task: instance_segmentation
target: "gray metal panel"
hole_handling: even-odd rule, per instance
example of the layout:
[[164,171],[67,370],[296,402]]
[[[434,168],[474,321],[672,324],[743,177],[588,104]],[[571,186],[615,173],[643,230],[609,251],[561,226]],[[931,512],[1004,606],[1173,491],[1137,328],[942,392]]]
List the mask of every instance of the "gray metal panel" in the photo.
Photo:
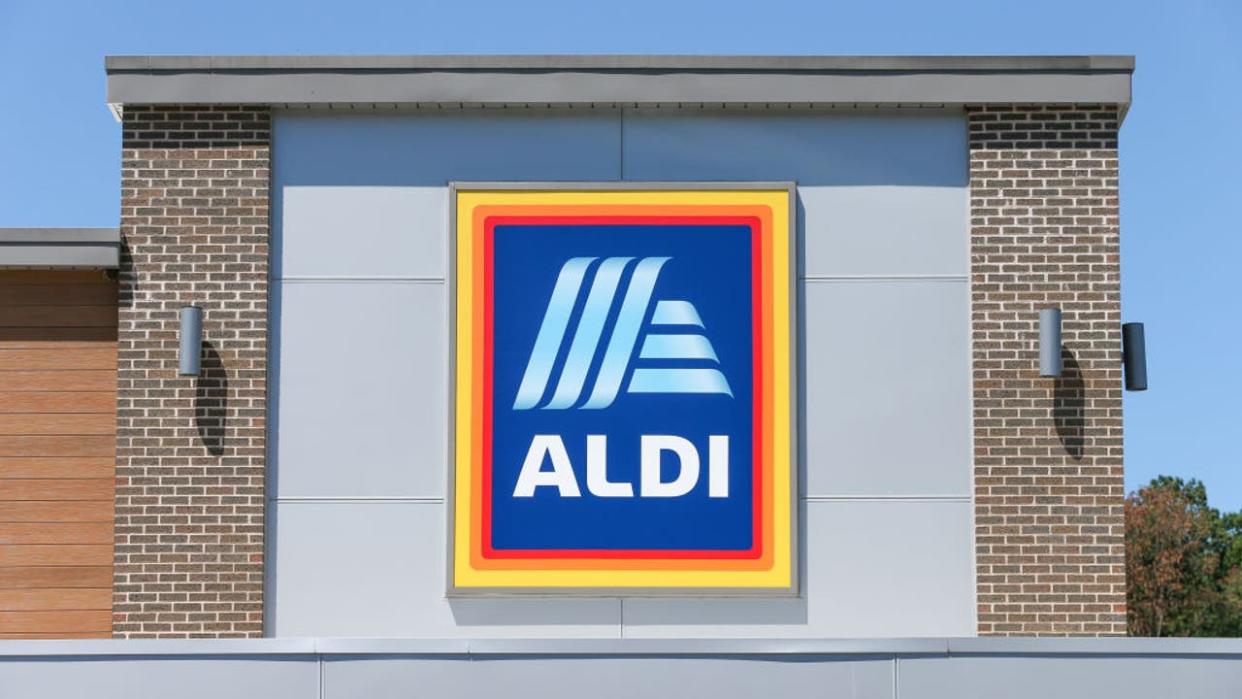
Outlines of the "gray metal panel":
[[275,506],[275,577],[272,601],[275,605],[273,634],[281,636],[360,636],[425,638],[550,637],[618,638],[620,634],[620,601],[615,599],[445,599],[445,506],[438,502],[346,502],[278,502]]
[[1098,699],[1102,697],[1175,697],[1185,699],[1237,697],[1242,686],[1242,661],[1205,657],[1182,657],[1172,660],[1137,657],[1065,657],[966,657],[901,659],[897,664],[901,699],[989,699],[999,696],[1015,699],[1044,699],[1048,697],[1063,699]]
[[274,414],[273,493],[278,498],[293,496],[325,496],[442,497],[444,493],[448,379],[445,374],[447,334],[445,287],[439,282],[368,281],[287,281],[277,284],[272,306],[273,350],[275,361],[270,369],[276,386],[270,411]]
[[[803,335],[805,344],[804,393],[805,495],[812,496],[971,496],[972,446],[969,285],[965,280],[857,280],[853,281],[806,281],[803,290]],[[969,536],[960,543],[969,547]]]
[[108,102],[113,103],[297,103],[320,104],[384,103],[571,104],[624,103],[869,104],[908,105],[982,103],[1129,103],[1132,59],[1080,57],[1040,58],[895,57],[859,58],[805,57],[532,57],[521,61],[510,57],[439,58],[417,57],[294,58],[284,57],[121,57],[108,62]]
[[492,698],[500,694],[524,693],[552,699],[663,697],[847,697],[861,699],[894,698],[891,659],[800,662],[796,656],[785,662],[750,658],[593,658],[589,657],[532,659],[499,657],[477,662],[431,659],[332,659],[324,664],[324,698],[363,697],[378,699],[419,696]]
[[275,119],[273,175],[278,186],[359,186],[444,187],[453,180],[611,180],[620,178],[620,146],[619,113],[614,111],[580,112],[539,110],[528,112],[473,112],[377,114],[373,113],[338,114],[282,111]]
[[802,273],[807,275],[920,274],[966,274],[968,270],[968,180],[965,118],[958,112],[894,113],[867,115],[814,112],[678,112],[634,110],[624,113],[624,177],[634,180],[795,180],[799,188],[799,233],[803,242]]
[[229,658],[115,658],[106,660],[61,658],[12,660],[0,657],[0,696],[13,698],[42,697],[53,699],[88,697],[95,699],[166,699],[172,695],[182,699],[217,699],[221,697],[267,699],[283,697],[311,699],[317,696],[319,681],[319,666],[314,657],[280,659],[276,657],[242,657]]
[[[446,179],[614,179],[621,176],[620,113],[541,112],[536,116],[457,113],[453,116],[353,116],[282,114],[277,117],[275,151],[277,192],[297,192],[277,205],[275,231],[284,264],[276,273],[302,280],[278,285],[274,321],[287,328],[284,293],[323,297],[302,304],[296,332],[301,374],[347,363],[353,373],[374,365],[425,364],[420,347],[392,323],[422,332],[428,318],[408,318],[384,292],[400,287],[378,277],[438,278],[444,241],[422,236],[401,219],[445,220],[445,208],[433,208],[435,191]],[[443,495],[443,480],[411,483],[403,459],[429,441],[409,434],[412,429],[444,430],[445,415],[415,414],[410,404],[389,405],[388,438],[361,444],[397,456],[386,471],[366,471],[379,461],[316,446],[307,435],[355,447],[359,442],[322,429],[351,430],[356,417],[339,408],[352,386],[281,384],[288,370],[276,365],[273,424],[278,440],[301,439],[306,445],[294,461],[282,440],[278,445],[275,517],[274,632],[407,635],[617,635],[620,603],[611,600],[612,631],[592,634],[593,617],[559,616],[528,600],[455,600],[448,608],[442,599],[443,521],[432,536],[405,519],[381,542],[389,551],[418,544],[416,555],[387,564],[360,550],[345,568],[364,572],[380,584],[360,601],[315,560],[322,523],[297,508],[349,513],[350,521],[385,520],[379,508],[417,508]],[[916,118],[877,114],[878,122],[804,113],[788,119],[753,116],[721,120],[707,112],[675,123],[679,128],[700,118],[714,138],[699,140],[695,149],[670,151],[664,162],[650,145],[638,163],[650,169],[680,168],[688,180],[699,158],[713,158],[712,147],[734,146],[740,167],[714,169],[740,180],[806,178],[801,216],[816,235],[806,242],[819,272],[842,275],[964,272],[966,230],[964,180],[961,115],[940,112]],[[869,619],[850,607],[850,590],[779,605],[720,600],[673,604],[689,613],[642,628],[653,635],[821,636],[974,633],[968,496],[959,502],[929,503],[957,514],[918,520],[920,502],[895,518],[920,533],[918,551],[931,552],[952,574],[933,574],[932,586],[944,585],[949,603],[929,610],[879,611]],[[826,486],[821,493],[849,497],[942,495],[942,474],[934,470],[928,480],[901,482],[925,493],[895,487],[880,468],[878,480],[857,482],[852,495]],[[860,559],[871,529],[818,517],[810,529],[816,539]],[[845,581],[865,593],[895,574],[861,561],[858,575],[808,582],[822,591]],[[908,210],[911,221],[931,222],[925,241],[902,236],[903,220],[867,228],[876,210]],[[368,255],[340,254],[335,236],[364,236]],[[803,154],[807,140],[831,145],[831,167]],[[290,350],[287,336],[272,344],[281,359]],[[737,134],[776,148],[741,146]],[[626,616],[650,600],[626,600]],[[633,170],[627,158],[625,175],[637,179],[647,171]],[[344,332],[342,319],[346,315],[362,316]],[[428,364],[428,377],[439,376],[443,364]],[[320,326],[334,327],[335,338],[324,338]],[[353,281],[326,283],[330,277],[354,277]],[[368,354],[377,338],[384,349]],[[897,474],[911,463],[897,459]],[[968,314],[964,295],[956,309]],[[332,204],[319,208],[316,193]],[[778,135],[792,123],[792,137]],[[968,475],[969,460],[958,465]]]
[[711,696],[720,698],[766,696],[815,696],[932,698],[1007,697],[1234,697],[1242,683],[1242,642],[1236,639],[939,638],[920,639],[699,640],[585,639],[581,640],[359,639],[336,638],[272,639],[7,641],[0,644],[0,695],[19,697],[261,697],[308,699],[366,696],[496,696],[537,693],[550,696]]
[[954,658],[971,656],[1040,658],[1045,657],[1143,657],[1175,660],[1184,657],[1218,657],[1224,660],[1242,660],[1242,638],[1039,637],[986,637],[746,639],[701,639],[697,638],[639,639],[430,638],[355,638],[334,636],[291,638],[9,640],[0,645],[0,662],[20,658],[43,658],[68,661],[89,658],[123,657],[282,658],[297,656],[395,656],[400,655],[441,656],[623,656],[627,655],[691,657],[705,655],[770,656],[797,656],[809,659],[843,659],[851,656],[926,657]]
[[911,638],[975,634],[972,532],[973,508],[969,502],[884,501],[815,501],[804,503],[802,520],[808,535],[801,536],[805,553],[801,599],[706,599],[690,600],[626,598],[622,607],[625,638]]
[[119,266],[119,229],[113,228],[0,228],[0,267],[95,267],[113,269]]

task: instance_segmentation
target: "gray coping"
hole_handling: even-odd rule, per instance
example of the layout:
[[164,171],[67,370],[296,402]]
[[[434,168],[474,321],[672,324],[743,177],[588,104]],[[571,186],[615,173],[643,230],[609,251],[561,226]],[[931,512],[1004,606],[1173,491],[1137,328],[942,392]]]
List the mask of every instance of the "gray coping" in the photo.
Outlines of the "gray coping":
[[875,71],[921,71],[944,70],[993,71],[1079,71],[1086,70],[1131,72],[1134,68],[1134,57],[1126,55],[1086,55],[1082,56],[1018,55],[858,56],[690,55],[246,55],[226,56],[166,55],[119,55],[104,58],[107,72],[169,70],[494,70],[514,69],[531,70],[640,70]]
[[1040,104],[1063,103],[1129,105],[1134,58],[1125,56],[650,56],[109,56],[105,60],[109,104],[235,104],[289,106],[384,105],[475,106],[607,106],[611,105],[937,107],[971,104]]
[[1061,656],[1242,657],[1242,639],[1172,638],[1026,638],[980,637],[970,638],[858,639],[589,639],[538,640],[524,639],[473,640],[465,639],[377,639],[337,638],[65,640],[0,641],[0,659],[26,657],[124,656],[128,657],[205,656],[460,656],[830,656],[949,656],[972,655],[1011,656]]
[[0,228],[0,267],[93,267],[113,269],[119,266],[120,237],[118,228]]

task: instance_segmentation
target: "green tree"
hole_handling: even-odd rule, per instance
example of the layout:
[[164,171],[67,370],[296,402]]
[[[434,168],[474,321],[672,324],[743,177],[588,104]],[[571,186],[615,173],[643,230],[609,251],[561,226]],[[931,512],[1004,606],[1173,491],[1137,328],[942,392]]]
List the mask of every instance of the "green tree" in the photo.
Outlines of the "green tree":
[[1198,481],[1162,476],[1127,497],[1125,504],[1128,629],[1132,636],[1242,636],[1242,512],[1223,515],[1209,506],[1205,486]]

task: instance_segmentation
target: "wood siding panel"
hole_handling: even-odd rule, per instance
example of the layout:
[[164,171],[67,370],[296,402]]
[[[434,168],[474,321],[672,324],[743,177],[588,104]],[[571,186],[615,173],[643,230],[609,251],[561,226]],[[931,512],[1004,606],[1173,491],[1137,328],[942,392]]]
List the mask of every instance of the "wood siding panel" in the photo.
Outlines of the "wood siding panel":
[[85,639],[108,638],[112,637],[110,630],[106,631],[81,633],[77,632],[47,633],[0,633],[0,640],[39,640],[62,639]]
[[67,348],[22,349],[0,348],[0,370],[50,370],[73,369],[92,369],[115,370],[117,358],[116,350],[102,344],[98,346]]
[[34,544],[111,544],[113,532],[111,522],[17,522],[15,523],[0,523],[0,545],[9,544],[17,545]]
[[10,270],[0,272],[0,283],[17,285],[34,284],[48,285],[73,284],[95,284],[116,289],[116,283],[110,279],[108,274],[100,270]]
[[116,396],[114,391],[71,391],[19,392],[0,390],[0,414],[96,414],[115,417]]
[[8,545],[0,546],[0,567],[93,565],[104,566],[111,564],[112,545],[62,544],[60,545]]
[[0,370],[0,385],[7,391],[22,391],[29,392],[52,391],[58,392],[71,391],[116,391],[116,372],[103,370],[54,370],[38,371]]
[[7,327],[108,327],[115,326],[117,322],[117,307],[97,306],[66,306],[58,307],[36,306],[0,306],[0,326]]
[[97,457],[0,457],[0,479],[19,478],[110,478],[114,476],[115,461],[111,456]]
[[111,591],[107,588],[92,589],[86,588],[51,588],[32,590],[0,590],[0,611],[65,610],[99,610],[109,606]]
[[109,522],[113,521],[114,505],[113,501],[85,501],[51,502],[30,501],[28,502],[0,501],[0,523],[70,522]]
[[115,438],[107,436],[71,435],[42,435],[38,436],[0,436],[0,457],[45,456],[64,456],[69,457],[92,456],[110,456],[114,454]]
[[51,436],[116,435],[116,422],[114,414],[0,414],[0,435],[17,436],[22,435]]
[[75,501],[88,500],[105,501],[112,500],[114,495],[114,479],[107,478],[97,479],[0,479],[0,497],[5,501]]
[[0,327],[0,348],[9,349],[61,349],[79,347],[113,346],[117,338],[117,331],[116,327],[79,328],[39,327]]
[[100,271],[31,271],[0,271],[0,638],[85,638],[110,636],[113,568],[117,359],[117,284]]
[[8,612],[0,611],[0,633],[29,632],[55,633],[60,632],[101,632],[111,629],[111,610],[76,611],[42,610],[40,611],[18,611]]
[[115,286],[106,284],[26,284],[0,283],[0,298],[4,299],[6,305],[21,306],[108,306],[117,307],[117,291]]
[[0,589],[106,588],[110,589],[112,582],[112,565],[105,566],[53,567],[48,566],[34,567],[8,567],[0,568]]

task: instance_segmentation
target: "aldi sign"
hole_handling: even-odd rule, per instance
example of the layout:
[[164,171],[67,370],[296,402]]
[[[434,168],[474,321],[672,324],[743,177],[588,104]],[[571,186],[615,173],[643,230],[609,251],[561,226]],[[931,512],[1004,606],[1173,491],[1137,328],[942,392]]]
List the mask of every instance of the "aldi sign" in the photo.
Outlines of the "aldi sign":
[[450,594],[513,592],[736,594],[794,593],[793,333],[793,191],[790,185],[643,185],[457,185],[453,188],[455,373],[449,585]]

